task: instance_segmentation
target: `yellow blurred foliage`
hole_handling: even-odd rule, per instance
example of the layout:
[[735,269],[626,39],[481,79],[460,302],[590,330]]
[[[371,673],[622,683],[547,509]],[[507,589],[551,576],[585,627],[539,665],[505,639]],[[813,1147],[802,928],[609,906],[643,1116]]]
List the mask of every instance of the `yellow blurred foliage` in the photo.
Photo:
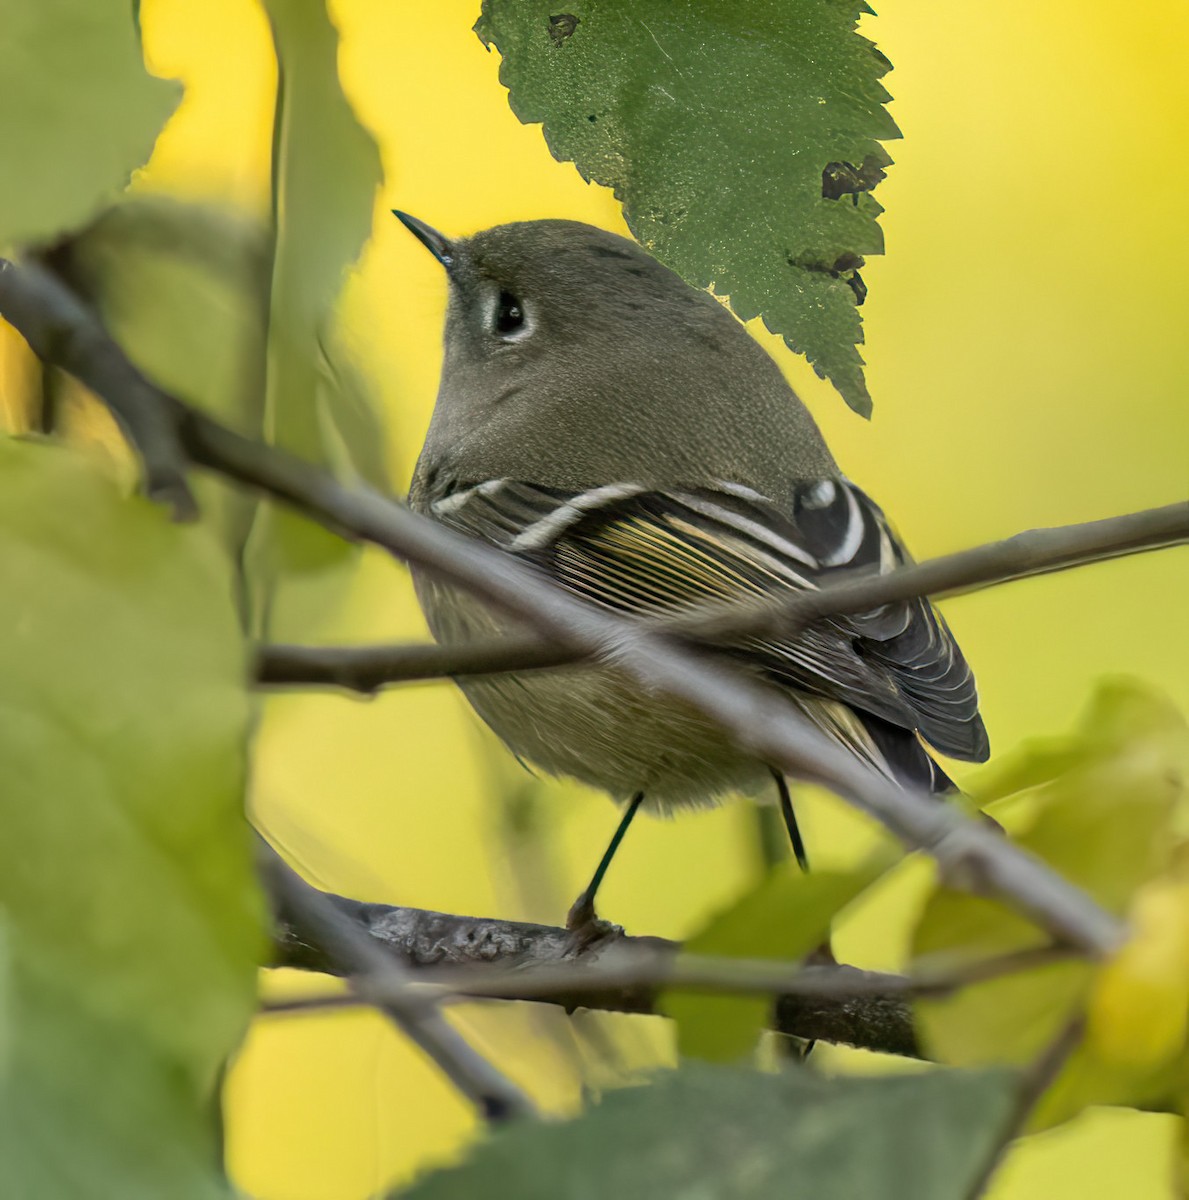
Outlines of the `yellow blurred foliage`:
[[[1105,0],[943,5],[907,0],[863,25],[897,67],[888,81],[904,140],[889,147],[898,162],[880,190],[889,255],[867,266],[866,353],[876,417],[867,425],[775,339],[757,332],[818,416],[845,470],[882,503],[921,558],[1041,525],[1089,519],[1184,498],[1189,492],[1189,237],[1186,233],[1189,5],[1157,0],[1140,10]],[[548,856],[527,865],[509,849],[502,799],[515,777],[448,686],[403,689],[366,704],[338,696],[286,696],[270,701],[259,741],[253,802],[260,821],[317,883],[360,898],[556,921],[588,872],[615,820],[606,802],[564,782],[542,784]],[[498,61],[471,33],[478,3],[337,0],[344,88],[380,144],[388,180],[376,207],[374,237],[350,283],[343,310],[349,340],[383,396],[397,489],[405,486],[434,398],[445,292],[438,268],[387,212],[399,206],[454,234],[513,219],[563,215],[624,231],[615,199],[550,158],[539,129],[519,125],[497,80]],[[459,1152],[476,1129],[470,1112],[430,1066],[373,1015],[268,1018],[258,1022],[229,1084],[229,1152],[236,1181],[258,1200],[356,1200]],[[976,670],[995,752],[1066,725],[1102,673],[1125,672],[1145,678],[1189,710],[1188,555],[1181,549],[1006,587],[949,602],[945,611]],[[184,79],[187,95],[134,186],[265,209],[274,71],[265,20],[254,0],[143,0],[146,52],[155,72]],[[735,896],[758,866],[751,825],[741,805],[637,827],[601,897],[605,912],[634,931],[680,936]],[[1150,1200],[1168,1195],[1173,1122],[1143,1113],[1092,1113],[1015,1151],[992,1193],[996,1200]],[[467,1033],[554,1112],[575,1107],[585,1078],[609,1079],[600,1050],[613,1041],[625,1069],[671,1054],[668,1030],[657,1020],[574,1017],[520,1008],[463,1009]],[[349,599],[310,638],[411,638],[425,635],[406,577],[381,555],[367,555]],[[838,953],[865,966],[897,967],[929,872],[913,863],[870,897],[837,938]],[[798,807],[816,862],[849,867],[871,844],[871,829],[839,803],[815,793]],[[1162,891],[1140,915],[1140,936],[1099,990],[1099,1036],[1110,1049],[1114,1014],[1145,987],[1146,935],[1173,901]],[[1164,1046],[1182,1002],[1160,996],[1169,1024],[1151,1033]],[[821,1063],[847,1070],[858,1056],[826,1049]],[[303,980],[271,978],[269,993],[309,987]],[[0,371],[27,370],[4,345]],[[1118,1053],[1156,1053],[1131,1042]],[[526,869],[549,883],[530,889]]]
[[1189,884],[1160,879],[1145,887],[1137,896],[1128,917],[1133,931],[1130,941],[1097,977],[1088,1006],[1088,1040],[1090,1049],[1110,1065],[1135,1069],[1152,1068],[1176,1055],[1183,1048],[1189,1015]]
[[[1084,1113],[1091,1104],[1158,1105],[1177,1093],[1184,1070],[1184,1034],[1189,1005],[1189,906],[1185,905],[1186,847],[1182,834],[1189,798],[1189,725],[1165,698],[1132,679],[1114,678],[1101,682],[1073,731],[1061,738],[1031,739],[972,777],[968,792],[1006,825],[1014,841],[1130,924],[1129,936],[1104,965],[1069,958],[973,984],[951,995],[917,1000],[917,1033],[932,1058],[958,1066],[1012,1063],[1026,1069],[1073,1021],[1085,1030],[1029,1116],[1029,1129],[1049,1129]],[[930,897],[914,932],[914,969],[946,972],[1002,954],[1043,946],[1047,940],[1033,924],[1000,904],[940,886]]]

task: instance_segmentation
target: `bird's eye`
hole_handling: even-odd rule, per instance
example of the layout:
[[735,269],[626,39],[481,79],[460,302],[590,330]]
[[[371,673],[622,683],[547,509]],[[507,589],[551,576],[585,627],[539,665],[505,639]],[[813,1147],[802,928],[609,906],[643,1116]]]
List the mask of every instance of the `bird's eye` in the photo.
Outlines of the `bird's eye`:
[[525,324],[525,316],[523,306],[517,298],[507,291],[500,291],[494,319],[495,332],[503,337],[514,334],[521,330]]

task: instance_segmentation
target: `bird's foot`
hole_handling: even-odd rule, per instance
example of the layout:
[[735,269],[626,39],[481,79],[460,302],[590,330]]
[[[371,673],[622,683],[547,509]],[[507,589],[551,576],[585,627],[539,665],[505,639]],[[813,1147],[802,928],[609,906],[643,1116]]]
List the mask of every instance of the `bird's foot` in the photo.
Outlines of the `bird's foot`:
[[[808,953],[803,964],[813,966],[830,966],[837,965],[837,960],[833,952],[830,936],[828,934],[825,941]],[[803,1063],[808,1060],[816,1044],[816,1040],[810,1039],[790,1038],[787,1049],[790,1057]]]
[[577,955],[586,952],[596,944],[609,938],[617,938],[623,935],[624,929],[597,916],[593,899],[588,890],[584,891],[572,905],[566,919],[566,927],[571,936],[574,951]]

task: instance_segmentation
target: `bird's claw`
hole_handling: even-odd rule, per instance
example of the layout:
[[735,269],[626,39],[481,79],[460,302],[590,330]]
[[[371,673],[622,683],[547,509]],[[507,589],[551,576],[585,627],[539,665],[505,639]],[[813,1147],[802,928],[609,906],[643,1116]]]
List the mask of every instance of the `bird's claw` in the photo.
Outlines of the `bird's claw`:
[[623,928],[599,917],[596,912],[593,901],[588,892],[582,892],[569,911],[566,921],[566,927],[571,936],[574,952],[580,954],[588,950],[597,943],[610,938],[618,938],[624,934]]

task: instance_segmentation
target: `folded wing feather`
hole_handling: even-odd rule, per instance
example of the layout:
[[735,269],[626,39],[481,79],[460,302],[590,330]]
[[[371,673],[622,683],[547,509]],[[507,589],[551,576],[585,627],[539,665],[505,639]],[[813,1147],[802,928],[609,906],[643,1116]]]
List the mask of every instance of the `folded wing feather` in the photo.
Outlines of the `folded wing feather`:
[[[680,611],[708,601],[817,589],[854,572],[887,572],[909,560],[878,506],[847,480],[825,479],[796,484],[789,496],[776,501],[732,482],[699,489],[651,489],[627,482],[573,493],[505,479],[459,486],[431,499],[430,508],[442,521],[529,560],[575,594],[619,611],[654,614]],[[789,640],[742,639],[726,648],[776,682],[853,708],[880,744],[910,760],[920,746],[903,744],[901,734],[918,735],[938,750],[958,758],[981,761],[989,754],[973,675],[942,617],[926,599],[884,605],[869,612],[821,619]]]

